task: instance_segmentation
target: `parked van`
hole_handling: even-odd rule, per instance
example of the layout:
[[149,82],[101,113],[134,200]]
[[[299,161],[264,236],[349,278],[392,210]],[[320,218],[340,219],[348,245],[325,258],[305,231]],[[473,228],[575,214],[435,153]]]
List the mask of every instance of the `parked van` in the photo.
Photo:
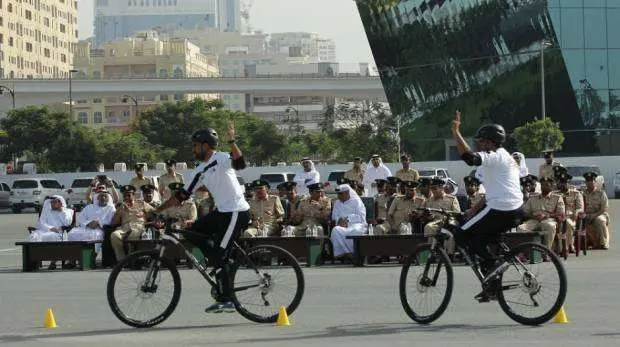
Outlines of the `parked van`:
[[10,198],[10,202],[13,213],[20,213],[25,208],[32,207],[38,212],[40,212],[45,198],[52,195],[60,195],[66,198],[63,190],[64,188],[56,179],[50,179],[29,178],[25,179],[19,179],[14,181],[11,189]]
[[285,182],[294,181],[295,173],[287,172],[283,172],[277,173],[265,173],[260,175],[260,179],[269,182],[271,192],[277,192],[277,185]]

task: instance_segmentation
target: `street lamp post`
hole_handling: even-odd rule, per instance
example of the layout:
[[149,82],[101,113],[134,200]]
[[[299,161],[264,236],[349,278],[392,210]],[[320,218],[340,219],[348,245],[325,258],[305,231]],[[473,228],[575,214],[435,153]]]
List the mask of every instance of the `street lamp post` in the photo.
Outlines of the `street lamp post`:
[[0,95],[1,95],[5,92],[3,91],[7,91],[10,93],[12,100],[12,108],[15,109],[15,93],[14,89],[4,86],[0,85]]
[[540,45],[540,63],[541,85],[541,115],[543,120],[546,119],[546,96],[545,85],[545,73],[544,52],[545,48],[553,46],[548,40],[543,40]]
[[69,111],[70,119],[72,120],[74,119],[73,114],[73,108],[72,89],[72,74],[78,72],[78,70],[72,69],[70,70],[69,71]]
[[123,95],[121,100],[123,103],[127,103],[130,99],[132,101],[135,107],[134,115],[134,119],[137,120],[138,118],[138,108],[139,106],[137,98],[133,96],[125,94],[126,95]]

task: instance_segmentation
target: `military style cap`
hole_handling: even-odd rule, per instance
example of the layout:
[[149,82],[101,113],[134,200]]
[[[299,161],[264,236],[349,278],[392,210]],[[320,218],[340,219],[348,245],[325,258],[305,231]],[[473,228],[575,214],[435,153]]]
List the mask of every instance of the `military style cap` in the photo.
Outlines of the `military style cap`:
[[386,184],[388,181],[385,179],[378,178],[380,179],[375,179],[375,181],[377,184],[378,185]]
[[402,185],[407,188],[416,188],[419,184],[418,182],[414,181],[402,181]]
[[373,154],[371,157],[371,159],[379,158],[381,157],[377,154]]
[[[281,182],[283,183],[279,183],[276,187],[278,189],[286,189],[286,186],[287,182]],[[250,189],[252,187],[252,183],[246,183],[246,187],[247,186],[249,185]]]
[[474,185],[472,184],[480,185],[481,182],[480,181],[477,177],[473,176],[465,176],[463,180],[466,185]]
[[125,185],[120,188],[120,189],[122,193],[134,193],[136,192],[136,188],[134,186],[130,185]]
[[552,155],[554,152],[554,150],[550,149],[546,149],[542,151],[542,153],[545,157],[548,156]]
[[548,177],[548,176],[546,177],[544,176],[540,178],[539,181],[539,182],[543,183],[541,182],[554,182],[554,181],[553,177]]
[[520,184],[521,186],[525,186],[526,184],[531,183],[533,182],[529,176],[530,175],[527,175],[520,178]]
[[339,185],[347,184],[351,183],[351,180],[348,179],[344,177],[343,177],[336,179],[336,183]]
[[177,161],[173,159],[169,159],[165,161],[166,166],[172,166],[176,164],[177,162]]
[[308,157],[305,157],[301,159],[300,162],[310,161],[312,160]]
[[144,184],[146,185],[142,185],[140,188],[143,192],[152,191],[154,191],[156,189],[154,185],[148,184]]
[[406,160],[410,160],[409,156],[405,154],[400,157],[401,161]]
[[539,180],[537,176],[532,174],[528,174],[527,177],[529,177],[529,178],[532,182],[536,182],[539,181]]
[[288,190],[289,191],[294,190],[297,185],[297,183],[293,181],[287,181],[289,182],[285,182],[282,184],[284,189]]
[[437,176],[433,176],[430,182],[430,186],[442,186],[446,184],[446,181],[442,178]]
[[356,161],[361,161],[362,159],[362,158],[358,156],[359,157],[354,157],[353,160]]
[[170,190],[175,191],[180,189],[184,187],[184,183],[178,182],[173,182],[169,184],[168,187]]
[[560,173],[555,175],[556,180],[560,182],[566,183],[567,182],[573,178],[574,177],[567,172],[562,172]]
[[[252,190],[253,188],[253,184],[250,182],[246,183],[244,183],[244,186],[246,190]],[[280,184],[278,187],[278,188],[282,185],[284,184]]]
[[420,187],[429,186],[431,182],[431,178],[429,177],[420,177],[418,180],[419,185]]
[[402,182],[402,180],[400,178],[392,176],[386,178],[387,182],[391,185],[396,185]]
[[595,172],[592,171],[584,173],[583,177],[584,177],[586,181],[590,181],[595,180],[598,176],[599,175]]
[[255,179],[252,183],[253,188],[256,189],[262,186],[267,186],[265,187],[270,188],[270,183],[264,180],[258,179],[256,181]]
[[323,189],[323,184],[321,183],[315,183],[307,185],[307,188],[311,191],[319,191]]
[[136,170],[140,170],[144,169],[144,164],[142,163],[138,163],[140,164],[136,164],[134,168]]

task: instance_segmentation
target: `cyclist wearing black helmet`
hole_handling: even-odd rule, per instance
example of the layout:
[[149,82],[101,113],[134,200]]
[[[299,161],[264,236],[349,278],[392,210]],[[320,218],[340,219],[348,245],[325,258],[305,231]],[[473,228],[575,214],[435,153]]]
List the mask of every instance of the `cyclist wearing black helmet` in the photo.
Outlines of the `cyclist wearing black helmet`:
[[517,225],[522,218],[522,212],[523,196],[521,192],[519,176],[519,168],[509,152],[502,147],[506,137],[506,133],[503,127],[497,124],[490,124],[480,127],[475,136],[480,152],[473,152],[460,133],[460,113],[458,110],[451,125],[451,129],[461,158],[470,166],[479,166],[483,176],[486,193],[485,205],[461,227],[462,231],[455,234],[455,241],[465,247],[482,258],[481,268],[485,276],[483,283],[483,291],[475,297],[480,301],[487,301],[492,298],[496,290],[497,281],[496,276],[505,265],[496,263],[494,257],[487,248],[487,244],[501,233]]
[[234,238],[247,228],[249,220],[249,206],[244,197],[243,191],[237,180],[235,170],[244,169],[246,165],[241,151],[235,143],[235,133],[234,124],[231,120],[228,124],[228,136],[227,141],[230,145],[231,153],[221,152],[217,150],[219,142],[218,134],[214,129],[208,128],[196,131],[191,137],[195,158],[201,162],[196,169],[191,182],[186,189],[181,188],[157,210],[161,211],[172,206],[178,205],[189,198],[196,187],[203,185],[207,187],[214,201],[215,209],[211,212],[199,218],[191,227],[193,232],[211,235],[212,242],[206,244],[203,238],[193,237],[190,233],[185,236],[190,242],[199,246],[209,261],[217,270],[216,275],[222,296],[218,298],[216,303],[208,307],[205,311],[216,313],[225,311],[230,312],[234,311],[234,306],[230,300],[230,281],[228,281],[228,264],[223,264],[222,259]]

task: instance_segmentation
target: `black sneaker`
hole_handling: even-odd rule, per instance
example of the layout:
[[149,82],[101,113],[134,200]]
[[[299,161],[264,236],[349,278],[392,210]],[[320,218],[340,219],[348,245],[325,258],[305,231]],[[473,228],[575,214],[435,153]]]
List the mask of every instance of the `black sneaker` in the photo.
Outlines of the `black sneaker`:
[[494,280],[488,282],[490,283],[483,283],[483,290],[474,297],[474,299],[481,303],[497,300],[498,293],[500,289],[501,284],[499,278]]
[[225,312],[230,313],[235,312],[235,307],[233,303],[229,301],[225,302],[217,302],[206,308],[205,311],[207,313],[220,313]]
[[504,262],[497,261],[495,264],[486,274],[483,281],[483,284],[487,283],[492,279],[503,272],[504,271],[510,266],[510,263],[503,261]]

